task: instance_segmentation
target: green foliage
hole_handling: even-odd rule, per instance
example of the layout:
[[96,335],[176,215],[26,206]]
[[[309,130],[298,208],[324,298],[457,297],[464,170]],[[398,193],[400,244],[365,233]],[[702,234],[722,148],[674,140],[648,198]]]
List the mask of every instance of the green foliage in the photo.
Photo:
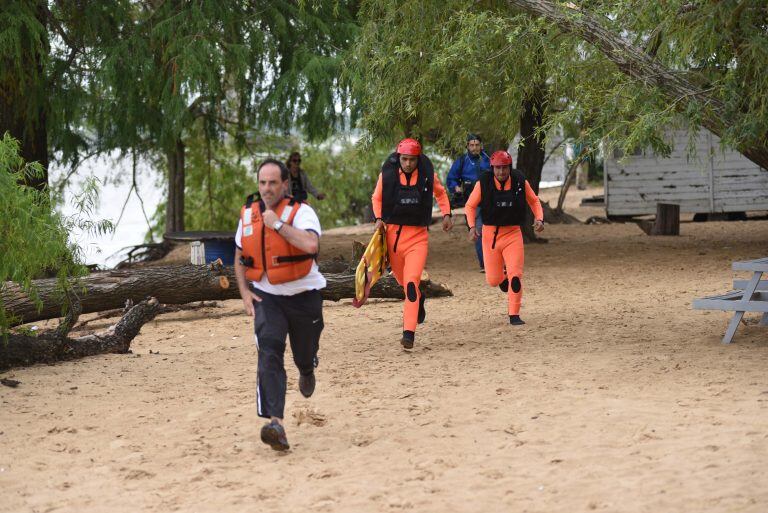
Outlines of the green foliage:
[[[178,149],[189,138],[196,139],[201,126],[205,148],[222,149],[221,140],[230,139],[242,145],[255,127],[265,127],[282,135],[298,128],[310,139],[320,140],[345,125],[350,90],[339,81],[341,58],[359,30],[355,18],[358,1],[337,0],[302,2],[289,0],[236,2],[171,0],[158,2],[126,0],[106,0],[98,2],[52,2],[45,0],[6,0],[0,14],[0,100],[30,124],[41,123],[56,161],[72,166],[72,174],[85,157],[117,151],[124,157],[134,153],[165,168],[164,159],[178,158]],[[0,132],[6,125],[5,110],[0,107]],[[13,127],[12,132],[23,139],[28,135]],[[172,202],[183,202],[183,195],[173,194]],[[183,163],[170,174],[184,174]]]
[[[730,125],[722,139],[733,147],[765,145],[768,138],[768,83],[765,79],[768,68],[768,33],[766,29],[766,3],[758,0],[728,0],[720,2],[693,1],[654,2],[650,5],[635,0],[619,2],[615,7],[609,3],[601,4],[599,12],[608,10],[620,13],[612,28],[627,33],[636,46],[656,51],[656,59],[669,68],[683,73],[706,93],[723,102],[726,107],[725,117]],[[662,118],[670,111],[681,113],[696,127],[708,106],[695,95],[668,101],[660,101],[642,109],[648,113],[658,113]],[[634,85],[631,80],[624,78],[621,83]]]
[[28,84],[31,75],[34,71],[25,68],[25,53],[44,48],[47,40],[47,32],[37,17],[35,2],[8,1],[3,3],[3,8],[0,12],[0,48],[3,52],[3,56],[13,66],[4,72],[12,73],[17,88],[22,88]]
[[[234,232],[241,207],[245,200],[246,196],[258,189],[256,177],[249,159],[231,144],[227,145],[214,142],[206,144],[204,138],[200,137],[197,144],[190,145],[187,156],[185,207],[185,226],[191,230],[229,230]],[[156,218],[163,219],[164,208],[160,206]]]
[[371,201],[371,196],[384,160],[392,150],[374,147],[364,149],[345,141],[338,152],[329,152],[327,145],[302,147],[302,166],[317,189],[327,195],[323,201],[310,197],[309,201],[317,212],[323,228],[356,224],[361,222]]
[[340,80],[341,68],[347,51],[356,41],[360,29],[356,20],[357,0],[325,0],[309,2],[296,2],[286,1],[270,2],[263,15],[264,22],[268,25],[274,47],[274,60],[270,65],[274,79],[264,84],[264,96],[251,98],[257,106],[255,119],[258,126],[278,127],[286,130],[291,127],[300,128],[305,137],[313,141],[321,140],[330,136],[332,132],[345,126],[345,111],[352,101],[349,86]]
[[[185,224],[189,230],[234,230],[241,206],[248,195],[258,190],[256,167],[261,160],[269,155],[284,161],[291,151],[301,151],[304,169],[315,187],[327,195],[323,201],[310,196],[309,202],[316,211],[324,228],[360,223],[364,219],[381,165],[392,149],[376,148],[363,149],[347,141],[316,144],[306,143],[302,146],[299,140],[263,137],[248,145],[248,152],[241,151],[233,144],[220,144],[207,148],[201,135],[188,150]],[[153,233],[163,229],[165,205],[160,204],[153,218]]]
[[[220,133],[219,124],[213,121],[220,117],[229,118],[231,109],[236,109],[255,80],[262,78],[262,69],[256,58],[266,51],[263,34],[244,4],[233,2],[184,2],[168,1],[152,6],[125,8],[116,18],[115,35],[94,48],[100,66],[93,79],[101,95],[100,102],[93,104],[87,114],[96,129],[100,149],[137,150],[141,153],[154,152],[163,154],[171,149],[198,117],[206,118],[209,135],[214,138]],[[227,92],[232,91],[232,102],[227,102]],[[249,73],[254,75],[250,82],[247,77]]]
[[407,133],[433,142],[452,156],[463,150],[466,132],[480,133],[487,141],[511,140],[518,130],[522,100],[545,79],[538,59],[547,39],[536,33],[529,20],[522,16],[502,13],[491,3],[472,4],[458,1],[438,2],[434,1],[404,4],[376,0],[363,3],[362,13],[367,21],[346,73],[366,109],[361,121],[372,139],[397,137]]
[[[220,217],[197,217],[214,209],[214,202],[229,203],[243,181],[243,168],[232,164],[236,152],[241,153],[253,129],[264,126],[282,134],[299,127],[310,138],[322,138],[344,123],[336,104],[344,104],[348,93],[338,80],[340,55],[352,39],[356,26],[347,2],[332,1],[301,4],[289,1],[251,2],[225,2],[207,0],[196,2],[169,1],[129,8],[117,15],[116,37],[105,39],[95,48],[99,67],[92,80],[100,95],[86,116],[95,129],[98,151],[120,150],[158,161],[158,155],[167,158],[169,188],[165,208],[172,215],[158,224],[173,223],[172,229],[182,229],[181,207],[188,199],[192,202],[183,218],[219,227],[228,216],[222,212]],[[190,178],[183,192],[178,185],[188,163],[206,171]],[[215,197],[211,182],[229,183],[233,186],[218,190]],[[215,159],[229,164],[212,166]]]
[[125,5],[116,16],[115,36],[101,42],[95,49],[100,64],[94,79],[101,96],[88,113],[98,132],[101,147],[165,152],[174,146],[177,140],[192,135],[190,131],[201,119],[206,140],[213,141],[228,133],[241,143],[245,132],[254,127],[267,125],[284,129],[300,127],[311,137],[324,137],[342,121],[334,103],[346,97],[337,79],[341,49],[347,46],[354,35],[356,25],[345,2],[313,2],[299,7],[293,2],[225,2],[207,0],[198,2],[167,1],[141,8]]
[[[390,0],[366,0],[361,6],[362,34],[347,68],[347,76],[364,105],[362,123],[372,139],[410,132],[450,149],[461,145],[463,132],[475,129],[490,138],[511,138],[518,130],[520,99],[545,83],[547,92],[544,133],[569,126],[586,127],[585,140],[604,139],[626,151],[639,146],[652,146],[657,153],[669,152],[665,129],[686,124],[696,131],[709,107],[696,93],[671,100],[648,81],[630,78],[591,45],[551,23],[523,14],[501,1],[462,2],[456,1],[395,2]],[[686,0],[658,1],[623,0],[581,2],[580,7],[599,16],[604,27],[652,54],[663,65],[682,74],[699,85],[702,91],[726,104],[729,126],[722,140],[733,147],[768,145],[768,48],[765,2],[757,0],[693,1]]]
[[[28,65],[30,61],[39,62],[44,66],[47,64],[49,48],[48,35],[44,25],[40,22],[37,11],[39,2],[27,1],[13,1],[5,0],[0,11],[0,90],[0,105],[9,103],[11,99],[23,98],[23,103],[13,105],[15,115],[23,117],[27,121],[25,128],[30,128],[38,122],[37,111],[45,108],[47,100],[44,84],[45,77],[41,76],[40,69]],[[0,119],[4,125],[11,120]]]
[[[50,153],[60,162],[76,163],[84,154],[92,151],[94,134],[89,125],[88,113],[98,106],[101,99],[95,78],[99,63],[96,48],[115,35],[116,20],[123,16],[131,2],[127,0],[105,0],[98,2],[52,2],[45,0],[4,0],[0,13],[0,104],[5,103],[10,107],[0,118],[0,132],[12,127],[17,128],[13,135],[24,139],[31,138],[37,129],[47,135]],[[13,117],[23,120],[21,128]]]
[[[40,304],[31,280],[51,274],[56,276],[64,310],[68,305],[68,291],[72,290],[69,279],[85,275],[88,271],[81,263],[83,259],[80,248],[69,240],[70,232],[75,229],[103,232],[110,230],[112,226],[107,222],[91,222],[96,199],[95,183],[88,184],[76,199],[77,216],[69,217],[63,216],[51,210],[47,191],[41,191],[19,184],[29,177],[44,172],[38,163],[25,163],[19,154],[19,143],[6,133],[0,141],[0,196],[3,200],[0,204],[0,284],[13,282]],[[13,319],[5,310],[0,298],[0,333],[5,335]]]

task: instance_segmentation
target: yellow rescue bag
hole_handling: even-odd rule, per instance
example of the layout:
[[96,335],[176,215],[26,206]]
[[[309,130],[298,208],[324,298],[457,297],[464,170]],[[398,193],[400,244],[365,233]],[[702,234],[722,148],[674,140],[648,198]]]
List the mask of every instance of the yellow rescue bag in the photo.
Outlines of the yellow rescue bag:
[[385,233],[383,229],[379,229],[373,235],[356,269],[355,280],[355,297],[352,302],[355,307],[359,308],[367,301],[372,287],[379,279],[383,274],[387,266],[387,251],[385,237]]

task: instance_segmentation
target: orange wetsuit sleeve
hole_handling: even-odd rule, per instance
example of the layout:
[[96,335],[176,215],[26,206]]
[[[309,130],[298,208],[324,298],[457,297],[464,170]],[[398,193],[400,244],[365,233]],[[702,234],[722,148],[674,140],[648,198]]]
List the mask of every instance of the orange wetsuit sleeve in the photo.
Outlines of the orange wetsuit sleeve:
[[479,180],[475,185],[464,207],[468,225],[471,228],[475,226],[476,222],[476,212],[481,200],[481,188]]
[[445,189],[439,179],[436,172],[433,179],[433,194],[443,215],[447,215],[451,213],[450,201],[447,194]]
[[379,174],[378,180],[372,195],[372,207],[374,215],[377,219],[382,217],[382,176],[383,175]]
[[538,197],[533,190],[530,185],[527,179],[525,183],[526,195],[526,200],[532,211],[534,216],[534,219],[543,221],[544,215],[542,206]]

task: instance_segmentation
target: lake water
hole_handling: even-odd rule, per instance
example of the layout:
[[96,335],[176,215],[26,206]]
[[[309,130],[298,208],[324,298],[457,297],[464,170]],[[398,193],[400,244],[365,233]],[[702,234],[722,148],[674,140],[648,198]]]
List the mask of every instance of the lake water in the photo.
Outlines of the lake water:
[[[122,208],[125,203],[125,208],[122,218],[113,233],[99,236],[76,231],[72,235],[73,240],[83,247],[87,264],[98,264],[104,267],[112,267],[124,258],[126,248],[143,243],[148,232],[148,226],[141,209],[141,204],[134,190],[130,194],[132,183],[132,159],[103,158],[90,160],[83,163],[64,191],[65,204],[61,208],[62,213],[69,216],[74,214],[75,210],[72,204],[74,196],[82,190],[83,183],[87,177],[92,176],[100,182],[100,190],[98,206],[93,216],[94,219],[107,219],[117,223]],[[159,172],[150,168],[145,162],[138,162],[136,183],[148,217],[152,217],[159,203],[163,200],[165,193],[164,185],[159,185],[157,179]],[[50,182],[55,183],[58,178],[66,174],[70,169],[52,165],[50,171]]]

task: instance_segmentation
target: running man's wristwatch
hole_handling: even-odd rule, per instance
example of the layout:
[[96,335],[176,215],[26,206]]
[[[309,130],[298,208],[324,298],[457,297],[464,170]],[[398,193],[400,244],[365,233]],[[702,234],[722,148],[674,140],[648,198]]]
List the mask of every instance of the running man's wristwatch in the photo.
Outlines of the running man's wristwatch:
[[278,220],[273,223],[272,227],[275,231],[279,232],[282,227],[284,224],[284,222],[280,220]]

